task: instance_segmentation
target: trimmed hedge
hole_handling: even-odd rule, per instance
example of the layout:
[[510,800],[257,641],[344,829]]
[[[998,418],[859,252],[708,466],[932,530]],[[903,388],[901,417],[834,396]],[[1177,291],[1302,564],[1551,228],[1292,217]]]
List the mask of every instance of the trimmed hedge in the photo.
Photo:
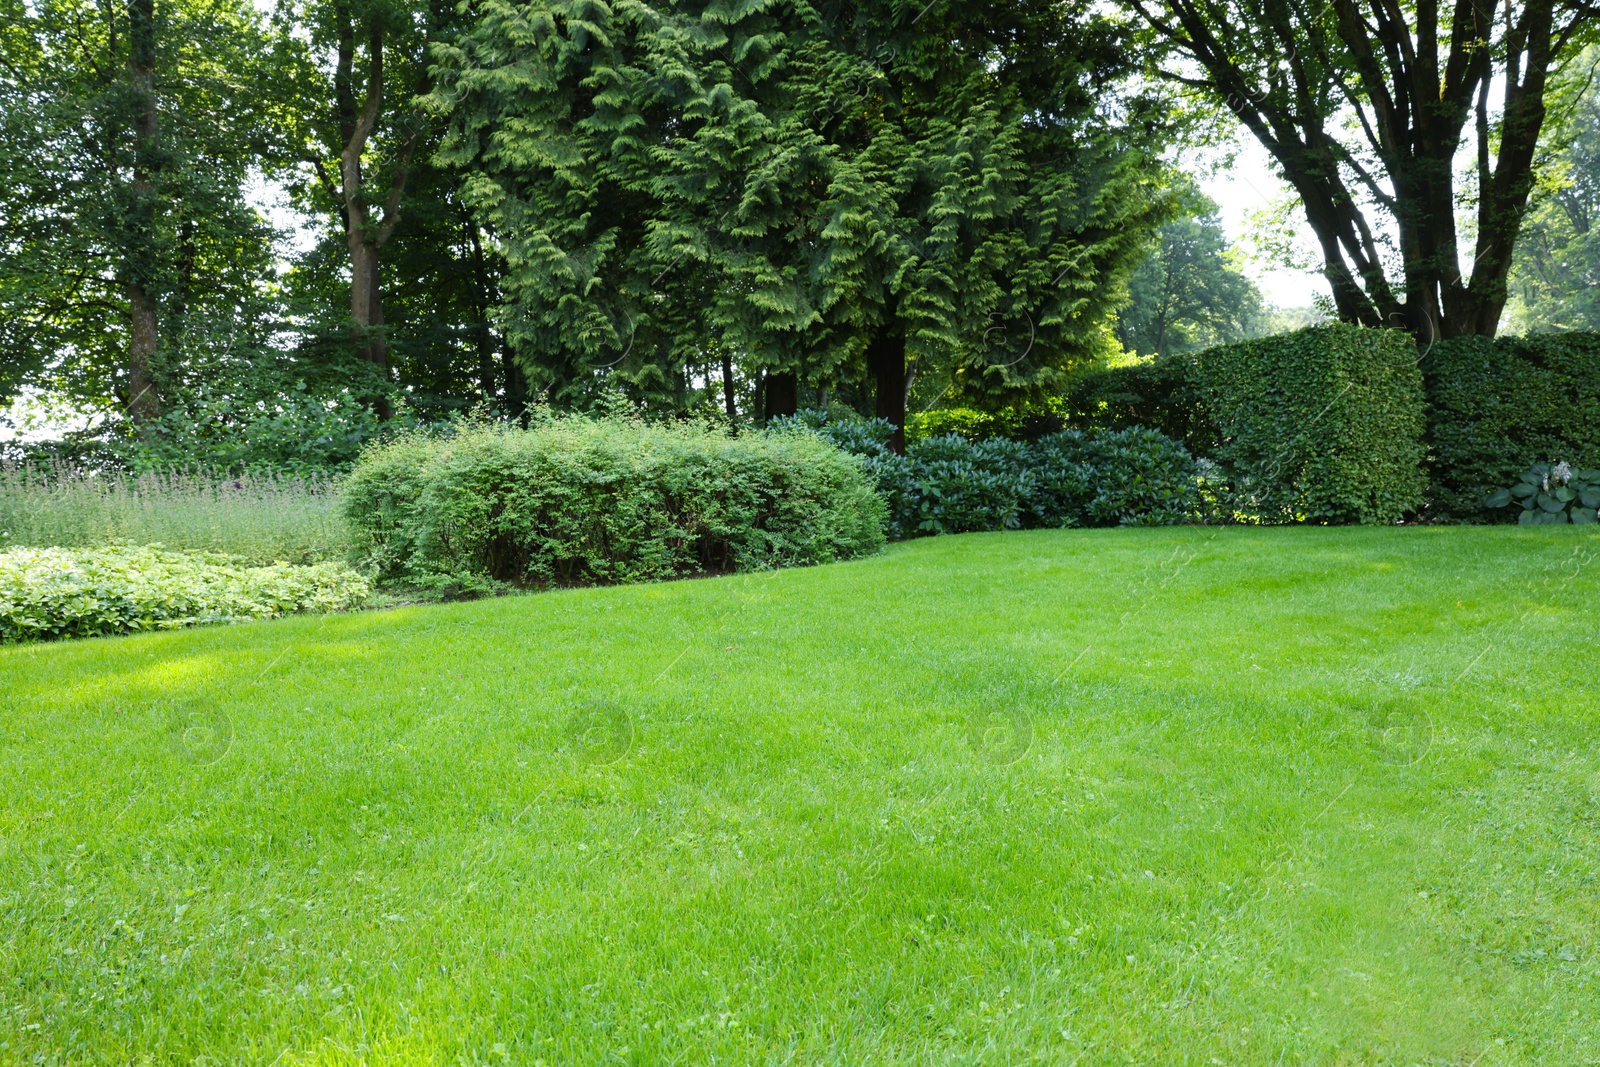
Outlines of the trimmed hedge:
[[1092,426],[1149,425],[1181,440],[1194,454],[1216,459],[1224,504],[1241,519],[1267,522],[1388,523],[1420,508],[1424,501],[1424,399],[1417,349],[1408,333],[1343,325],[1328,325],[1084,375],[1068,400],[1076,423]]
[[1209,456],[1220,443],[1220,433],[1215,412],[1199,387],[1193,355],[1151,360],[1089,371],[1076,377],[1068,389],[1065,406],[1067,420],[1075,427],[1120,430],[1136,426],[1150,428],[1181,442],[1196,456]]
[[1434,504],[1443,518],[1504,522],[1509,516],[1486,507],[1484,498],[1493,490],[1513,485],[1533,464],[1566,462],[1576,468],[1600,468],[1600,333],[1568,333],[1437,342],[1422,361],[1428,407],[1430,463],[1436,487]]
[[733,439],[701,427],[646,426],[632,422],[563,417],[521,431],[501,426],[469,428],[447,439],[413,435],[367,451],[347,481],[346,514],[366,563],[378,577],[445,589],[481,590],[502,582],[524,585],[617,583],[825,562],[877,552],[884,542],[884,507],[859,462],[809,433],[749,433]]
[[173,552],[152,546],[85,549],[16,548],[0,552],[0,642],[92,636],[271,617],[293,612],[346,610],[362,604],[371,592],[365,579],[342,564],[250,566],[225,555],[201,552]]
[[1393,522],[1423,506],[1427,478],[1423,470],[1424,396],[1416,346],[1408,332],[1326,324],[1272,337],[1212,348],[1194,357],[1199,391],[1215,412],[1221,442],[1214,451],[1238,508],[1262,520],[1377,524]]

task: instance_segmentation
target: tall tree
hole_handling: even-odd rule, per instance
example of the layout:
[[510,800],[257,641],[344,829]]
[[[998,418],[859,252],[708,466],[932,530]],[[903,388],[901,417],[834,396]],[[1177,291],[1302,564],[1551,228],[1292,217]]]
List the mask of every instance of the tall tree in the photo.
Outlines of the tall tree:
[[[939,379],[948,390],[989,400],[1052,386],[1065,366],[1100,349],[1121,274],[1132,267],[1165,207],[1142,100],[1117,96],[1124,44],[1111,24],[1049,4],[986,13],[959,6],[945,14],[908,3],[679,5],[602,7],[578,0],[523,5],[491,0],[460,44],[441,51],[439,104],[454,115],[443,156],[471,173],[463,192],[505,244],[508,330],[532,378],[559,396],[574,396],[609,380],[669,406],[699,396],[689,383],[727,378],[717,364],[725,352],[759,385],[767,414],[792,410],[802,390],[870,379],[877,410],[900,424],[912,374]],[[1017,342],[998,352],[997,331]]]
[[249,343],[272,237],[245,200],[251,164],[271,145],[274,127],[270,107],[275,60],[252,5],[231,0],[130,0],[118,5],[69,0],[5,0],[0,37],[0,213],[7,225],[0,251],[0,346],[0,392],[33,385],[82,406],[116,409],[147,434],[189,353]]
[[[1298,195],[1318,242],[1337,312],[1345,321],[1410,328],[1420,339],[1495,334],[1507,296],[1507,277],[1521,220],[1535,180],[1536,153],[1546,114],[1546,92],[1552,72],[1593,29],[1597,8],[1587,0],[1459,0],[1442,8],[1436,0],[1403,5],[1390,0],[1127,0],[1173,49],[1164,73],[1229,109],[1268,150]],[[1476,201],[1468,266],[1457,224],[1456,156],[1468,142],[1469,122],[1474,159],[1470,196]]]
[[[401,224],[413,163],[428,134],[425,117],[414,101],[431,90],[429,46],[444,29],[452,9],[440,0],[290,0],[279,12],[281,42],[302,52],[299,76],[301,147],[296,161],[310,167],[320,185],[319,205],[337,216],[348,259],[349,325],[355,347],[387,384],[391,368],[384,313],[381,255]],[[369,399],[381,419],[393,415],[388,390],[379,390]]]
[[1261,296],[1253,282],[1228,260],[1229,248],[1213,203],[1196,193],[1191,197],[1190,212],[1162,226],[1150,255],[1129,278],[1130,304],[1118,313],[1117,333],[1124,347],[1144,357],[1194,351],[1259,335],[1267,324]]
[[1554,122],[1551,158],[1526,221],[1512,276],[1511,318],[1514,325],[1526,331],[1600,330],[1600,48],[1590,48],[1561,88],[1560,107],[1552,109]]

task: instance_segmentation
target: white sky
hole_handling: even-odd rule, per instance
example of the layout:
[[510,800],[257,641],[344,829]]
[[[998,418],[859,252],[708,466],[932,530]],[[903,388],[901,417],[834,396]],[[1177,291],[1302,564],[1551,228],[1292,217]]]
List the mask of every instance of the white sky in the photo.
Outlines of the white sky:
[[[1244,133],[1238,143],[1239,149],[1231,164],[1211,174],[1197,174],[1198,184],[1219,206],[1219,216],[1229,242],[1246,255],[1242,268],[1257,284],[1269,304],[1285,309],[1309,306],[1314,295],[1327,295],[1326,281],[1319,273],[1298,271],[1265,262],[1256,254],[1252,236],[1251,215],[1290,195],[1289,187],[1275,175],[1268,152],[1254,138]],[[1296,243],[1309,243],[1312,235],[1297,204],[1292,216],[1298,222],[1301,240]]]

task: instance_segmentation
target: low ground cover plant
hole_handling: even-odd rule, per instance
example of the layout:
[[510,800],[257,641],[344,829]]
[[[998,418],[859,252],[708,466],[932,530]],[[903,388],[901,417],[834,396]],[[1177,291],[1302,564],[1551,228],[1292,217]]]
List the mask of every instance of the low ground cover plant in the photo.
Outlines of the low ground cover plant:
[[1597,521],[1597,511],[1600,507],[1600,470],[1576,469],[1563,462],[1554,465],[1536,464],[1513,485],[1490,494],[1485,503],[1489,508],[1507,508],[1514,504],[1521,504],[1516,520],[1523,525],[1593,524]]
[[17,548],[0,551],[0,642],[92,636],[271,617],[302,611],[342,611],[361,605],[371,593],[367,581],[343,564],[330,562],[304,566],[279,563],[262,566],[219,554],[162,550],[159,546],[117,546],[91,549]]
[[812,434],[751,432],[732,438],[709,428],[551,416],[526,431],[499,425],[467,427],[448,437],[412,435],[367,451],[349,478],[345,511],[362,561],[379,578],[440,589],[483,590],[500,583],[528,586],[627,582],[818,563],[875,553],[884,543],[884,506],[858,462]]
[[198,471],[171,471],[135,475],[56,464],[48,466],[0,466],[0,548],[16,546],[92,547],[120,543],[163,545],[171,549],[220,552],[261,564],[279,561],[306,563],[343,559],[350,547],[340,508],[340,485],[336,479],[319,475],[257,474],[221,475]]

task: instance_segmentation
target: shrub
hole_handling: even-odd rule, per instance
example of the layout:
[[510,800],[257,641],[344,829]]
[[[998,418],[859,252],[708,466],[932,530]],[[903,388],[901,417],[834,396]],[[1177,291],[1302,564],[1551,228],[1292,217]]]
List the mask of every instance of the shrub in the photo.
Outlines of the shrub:
[[1415,344],[1407,332],[1342,325],[1326,325],[1206,350],[1194,357],[1193,373],[1200,394],[1215,413],[1220,440],[1214,454],[1231,489],[1232,506],[1245,516],[1269,522],[1288,521],[1390,523],[1423,504],[1423,394]]
[[1176,356],[1087,371],[1077,376],[1070,385],[1063,406],[1068,421],[1075,427],[1120,430],[1136,426],[1154,429],[1169,438],[1179,441],[1194,455],[1210,455],[1220,442],[1216,413],[1200,388],[1194,356]]
[[1059,431],[1065,427],[1064,409],[1059,401],[1051,399],[1042,405],[1010,406],[993,412],[964,408],[943,408],[913,414],[907,417],[906,438],[907,442],[953,434],[974,442],[996,437],[1031,440]]
[[345,510],[367,564],[383,578],[439,587],[479,588],[493,582],[540,585],[625,582],[823,562],[876,552],[883,543],[884,509],[860,463],[809,432],[748,433],[732,439],[704,428],[653,426],[621,421],[551,418],[529,430],[471,426],[447,439],[412,436],[367,451],[349,478]]
[[1564,462],[1554,465],[1536,464],[1513,486],[1496,490],[1488,496],[1484,506],[1503,509],[1514,503],[1522,504],[1517,520],[1521,525],[1574,524],[1595,524],[1600,506],[1600,470],[1573,468]]
[[234,558],[210,553],[165,551],[157,546],[86,549],[14,548],[0,552],[0,641],[79,637],[271,617],[293,612],[346,610],[363,602],[370,593],[366,580],[341,564],[249,566]]
[[803,413],[794,422],[811,428],[838,446],[859,456],[887,505],[891,537],[1042,527],[1093,526],[1145,523],[1176,523],[1199,518],[1201,507],[1196,463],[1181,444],[1153,431],[1136,427],[1114,432],[1064,430],[1027,443],[993,436],[975,441],[953,433],[912,441],[905,456],[893,455],[884,444],[894,427],[882,420],[854,420]]
[[1499,519],[1484,503],[1487,492],[1510,485],[1534,464],[1565,460],[1584,468],[1600,467],[1600,333],[1575,333],[1444,341],[1434,345],[1422,362],[1427,393],[1431,465],[1436,486],[1434,505],[1445,517],[1470,520]]
[[160,544],[172,549],[220,552],[259,563],[282,561],[302,563],[340,559],[349,551],[348,533],[340,514],[339,482],[324,477],[263,474],[228,476],[173,471],[135,476],[105,471],[87,471],[62,464],[44,467],[0,466],[0,547],[18,546],[91,547],[115,543]]

